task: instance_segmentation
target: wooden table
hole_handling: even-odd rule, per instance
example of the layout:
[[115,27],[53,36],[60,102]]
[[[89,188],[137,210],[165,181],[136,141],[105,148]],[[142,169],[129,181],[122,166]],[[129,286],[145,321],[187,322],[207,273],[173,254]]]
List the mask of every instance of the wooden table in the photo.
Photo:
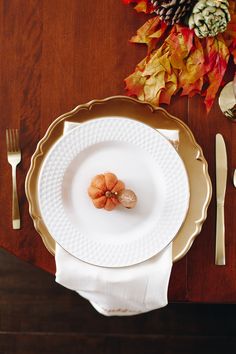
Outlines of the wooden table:
[[[145,55],[145,47],[130,44],[128,40],[147,19],[146,15],[136,13],[131,6],[124,6],[120,0],[104,0],[100,1],[88,0],[1,0],[0,23],[1,62],[0,99],[1,114],[0,125],[0,231],[0,246],[24,260],[51,273],[55,272],[54,258],[48,253],[35,230],[28,212],[28,205],[24,190],[24,183],[31,156],[39,140],[44,134],[48,126],[56,117],[78,105],[94,99],[125,93],[123,79],[131,73],[136,65]],[[170,281],[169,298],[171,302],[181,301],[190,302],[218,302],[231,303],[236,302],[236,191],[232,184],[232,174],[236,164],[236,124],[232,123],[222,115],[216,102],[210,114],[206,115],[201,97],[190,99],[177,97],[173,99],[170,106],[165,107],[169,112],[179,117],[188,124],[202,148],[208,163],[213,185],[213,197],[209,208],[207,221],[186,257],[174,265]],[[214,141],[216,132],[221,132],[225,138],[227,147],[229,168],[226,201],[226,248],[227,266],[214,266],[215,226],[215,176]],[[18,169],[18,188],[22,221],[22,229],[18,231],[11,230],[11,171],[6,159],[5,128],[20,128],[20,133],[22,152],[22,161]],[[232,80],[234,69],[233,63],[226,76],[226,81]]]

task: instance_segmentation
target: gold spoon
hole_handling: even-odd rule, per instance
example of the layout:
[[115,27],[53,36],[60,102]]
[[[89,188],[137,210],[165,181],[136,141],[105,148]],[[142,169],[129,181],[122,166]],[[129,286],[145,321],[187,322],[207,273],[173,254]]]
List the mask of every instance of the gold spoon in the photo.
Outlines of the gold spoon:
[[236,122],[236,73],[233,80],[233,81],[230,82],[226,85],[225,85],[220,94],[219,99],[219,105],[222,111],[231,121]]

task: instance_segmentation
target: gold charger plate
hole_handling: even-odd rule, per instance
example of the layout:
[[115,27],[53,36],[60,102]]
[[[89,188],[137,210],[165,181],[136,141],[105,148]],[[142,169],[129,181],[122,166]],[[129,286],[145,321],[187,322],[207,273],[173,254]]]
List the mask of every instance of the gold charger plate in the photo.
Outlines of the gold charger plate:
[[38,192],[37,188],[39,172],[43,161],[46,155],[52,146],[63,134],[64,122],[71,121],[80,123],[95,118],[110,116],[121,116],[135,119],[150,125],[155,128],[164,129],[179,129],[179,141],[178,152],[184,163],[188,174],[190,190],[190,197],[189,208],[184,223],[173,241],[173,261],[178,261],[187,253],[196,237],[200,232],[207,215],[207,209],[211,199],[212,191],[211,183],[208,171],[208,166],[203,154],[201,147],[197,144],[191,130],[179,119],[171,115],[163,109],[135,99],[124,96],[114,96],[100,100],[94,100],[78,106],[73,110],[57,118],[49,127],[45,135],[38,143],[36,150],[31,159],[31,164],[27,175],[25,184],[26,194],[29,204],[29,211],[34,223],[35,229],[40,235],[48,251],[53,255],[55,254],[55,241],[49,233],[42,219],[38,203]]

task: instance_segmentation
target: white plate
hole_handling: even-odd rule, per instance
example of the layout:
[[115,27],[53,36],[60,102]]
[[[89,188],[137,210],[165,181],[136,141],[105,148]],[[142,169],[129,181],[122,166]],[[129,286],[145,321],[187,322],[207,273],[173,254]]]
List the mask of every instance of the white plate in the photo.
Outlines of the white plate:
[[[56,143],[47,155],[40,172],[38,187],[39,199],[39,204],[44,221],[50,233],[59,244],[72,255],[86,262],[100,266],[115,267],[127,266],[141,262],[153,256],[170,243],[183,223],[189,205],[189,188],[187,174],[181,159],[171,144],[160,134],[148,126],[135,120],[117,117],[95,119],[87,122],[69,132]],[[110,212],[95,208],[87,194],[87,190],[92,178],[96,175],[105,172],[113,172],[125,183],[126,187],[134,190],[138,198],[138,202],[135,208],[131,210],[125,209],[121,206]]]

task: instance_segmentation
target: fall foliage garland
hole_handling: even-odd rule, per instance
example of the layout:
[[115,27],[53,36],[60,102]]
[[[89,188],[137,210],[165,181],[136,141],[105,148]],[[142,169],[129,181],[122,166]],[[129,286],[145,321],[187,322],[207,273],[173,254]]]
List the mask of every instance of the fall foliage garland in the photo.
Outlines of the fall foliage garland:
[[[142,27],[138,29],[137,34],[129,40],[133,43],[141,43],[147,45],[147,55],[136,67],[134,72],[125,79],[126,87],[129,96],[134,96],[143,101],[147,101],[155,105],[163,103],[169,104],[172,96],[181,90],[181,96],[187,95],[192,98],[195,94],[200,94],[205,97],[204,101],[208,113],[213,105],[214,99],[221,84],[231,55],[236,65],[236,7],[235,0],[229,0],[229,8],[231,19],[225,32],[218,34],[214,37],[198,38],[193,29],[181,24],[168,25],[157,16],[151,17]],[[127,4],[134,3],[136,12],[144,12],[148,14],[154,13],[152,3],[148,0],[122,0]]]

